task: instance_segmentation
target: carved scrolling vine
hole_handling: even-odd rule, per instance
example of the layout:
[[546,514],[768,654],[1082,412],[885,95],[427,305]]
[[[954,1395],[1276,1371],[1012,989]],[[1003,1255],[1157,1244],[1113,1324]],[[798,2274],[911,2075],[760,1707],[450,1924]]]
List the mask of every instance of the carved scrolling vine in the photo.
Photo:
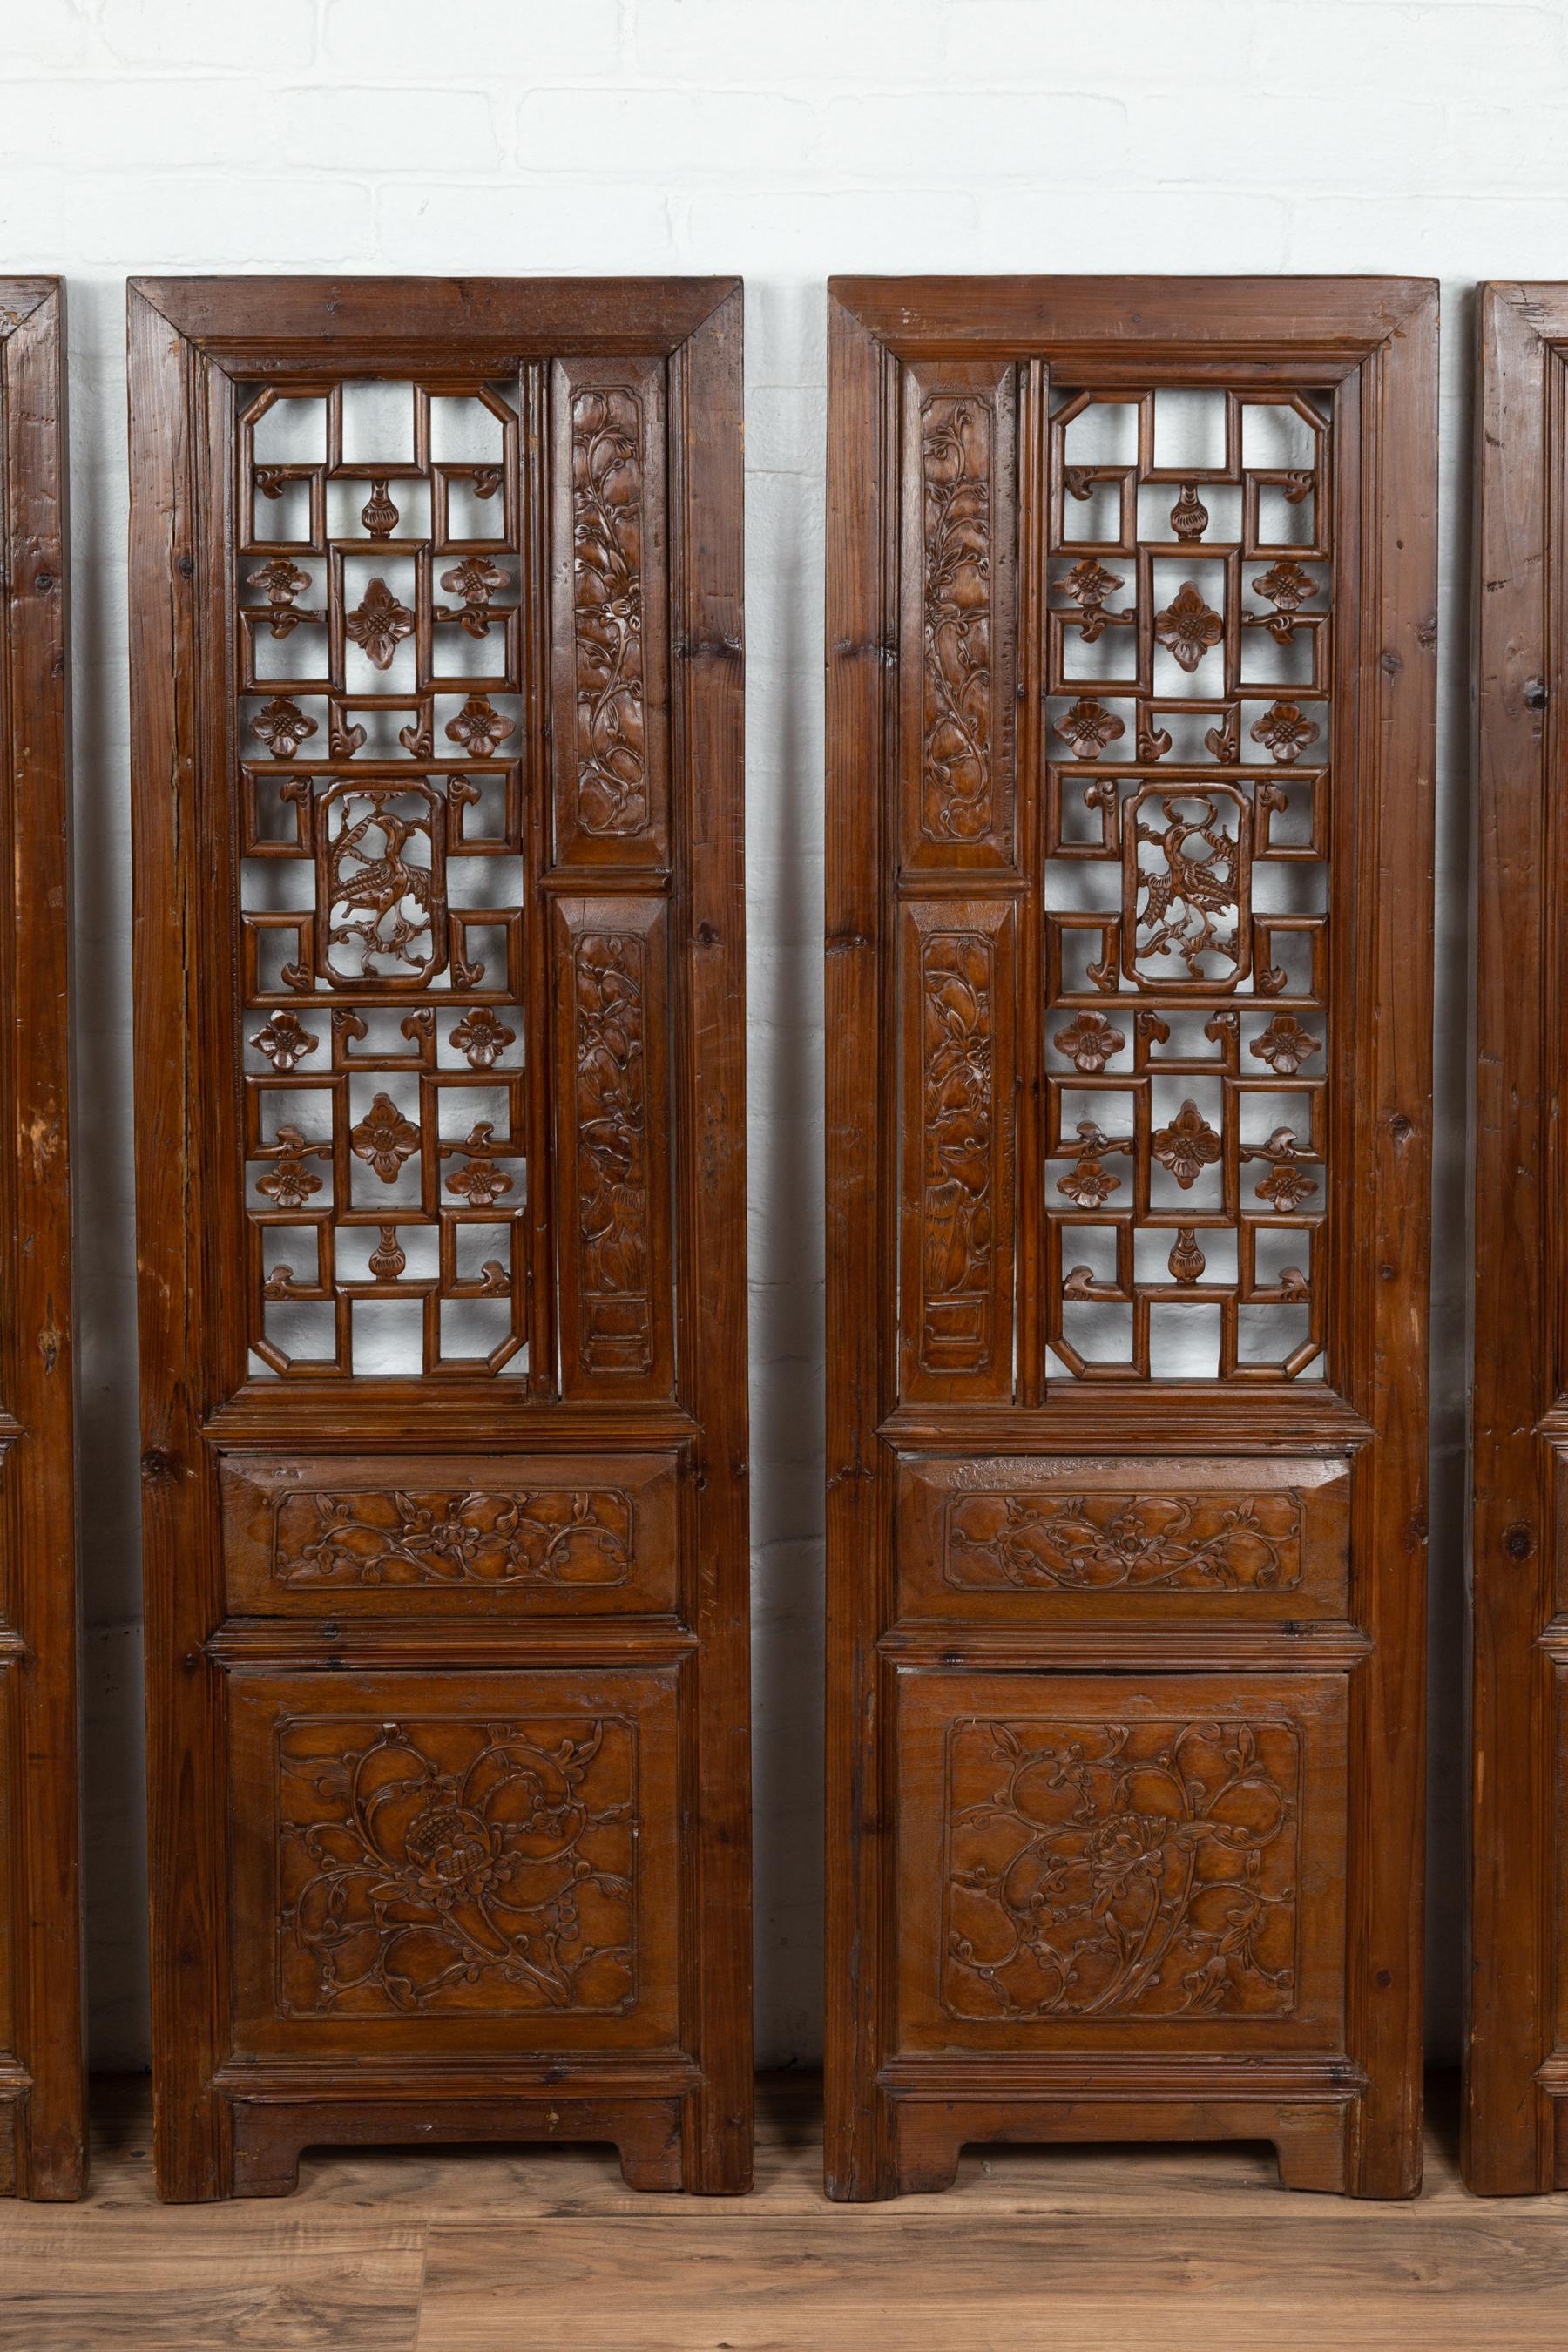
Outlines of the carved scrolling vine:
[[276,1504],[271,1570],[277,1581],[291,1586],[480,1586],[598,1587],[625,1583],[632,1564],[633,1504],[622,1489],[484,1492],[412,1488],[289,1493]]
[[573,516],[577,728],[577,824],[586,835],[605,836],[634,835],[645,830],[649,819],[643,625],[644,497],[642,404],[632,390],[617,387],[576,392],[572,404]]
[[577,940],[574,957],[578,1282],[582,1307],[580,1359],[585,1372],[646,1373],[653,1367],[652,1216],[646,1067],[647,943],[643,934],[591,931]]
[[950,844],[980,840],[992,827],[991,664],[994,415],[979,398],[948,395],[930,399],[922,412],[924,698],[921,766],[921,830],[929,839]]
[[1225,2016],[1276,2019],[1291,2014],[1297,2000],[1299,1734],[1291,1725],[1237,1721],[1115,1722],[965,1719],[951,1727],[947,1746],[945,1916],[942,1965],[942,2005],[953,2019]]
[[1083,1592],[1184,1591],[1220,1592],[1289,1590],[1300,1581],[1302,1504],[1293,1490],[1258,1495],[1213,1492],[1147,1496],[1112,1491],[1071,1494],[978,1493],[950,1496],[946,1506],[943,1563],[945,1581],[963,1589],[1057,1590]]
[[926,935],[920,950],[923,1144],[921,1202],[921,1361],[933,1371],[979,1370],[991,1361],[994,1280],[995,1111],[993,1056],[995,944],[984,932],[954,932]]
[[637,1730],[628,1720],[610,1717],[479,1723],[456,1719],[378,1723],[283,1717],[275,1734],[281,1906],[279,1926],[280,2008],[290,2015],[548,2011],[600,2014],[626,2011],[637,1999]]

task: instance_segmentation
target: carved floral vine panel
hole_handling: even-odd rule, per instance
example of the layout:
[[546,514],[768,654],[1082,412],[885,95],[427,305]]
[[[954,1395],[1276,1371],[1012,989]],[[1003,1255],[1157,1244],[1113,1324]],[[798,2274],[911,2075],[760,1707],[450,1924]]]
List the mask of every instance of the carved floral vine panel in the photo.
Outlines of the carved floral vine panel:
[[542,1493],[405,1486],[393,1490],[321,1490],[289,1495],[279,1502],[274,1522],[273,1574],[286,1587],[428,1585],[500,1587],[624,1583],[632,1556],[633,1506],[629,1496],[614,1488]]
[[944,1512],[944,1580],[957,1591],[996,1590],[1152,1593],[1165,1591],[1251,1592],[1291,1589],[1301,1581],[1302,1499],[1291,1491],[1146,1494],[1086,1489],[1073,1496],[1035,1492],[968,1492],[950,1497]]
[[1327,398],[1242,390],[1137,394],[1054,389],[1048,439],[1044,839],[1047,1373],[1078,1377],[1294,1377],[1321,1366],[1326,1334],[1330,1007],[1328,994],[1329,814],[1333,734],[1333,579]]
[[665,580],[664,391],[659,369],[573,360],[552,370],[557,557],[554,640],[556,719],[552,735],[557,856],[566,865],[658,867],[668,857],[668,639],[663,613]]
[[1271,1723],[965,1718],[950,1726],[947,1743],[945,1934],[942,1964],[942,2008],[956,2019],[1247,2016],[1286,2018],[1295,2007],[1300,1743],[1293,1726]]
[[409,383],[268,385],[241,406],[237,688],[242,818],[242,1055],[252,1364],[259,1373],[526,1373],[529,1297],[521,636],[517,416],[513,389]]
[[910,1033],[906,1066],[905,1353],[913,1382],[957,1374],[976,1378],[989,1391],[1006,1388],[1012,1376],[1010,1292],[1014,1115],[1009,1084],[1015,974],[1013,909],[996,903],[930,901],[910,906],[906,931],[906,981]]
[[560,1181],[573,1258],[562,1297],[562,1377],[564,1391],[592,1393],[605,1379],[658,1388],[672,1378],[668,1315],[669,1201],[655,1144],[655,1112],[667,1087],[666,919],[662,900],[557,901],[557,1001],[563,1089]]
[[906,390],[905,564],[910,587],[903,615],[901,730],[906,776],[901,855],[910,870],[998,866],[1013,854],[1014,803],[1016,536],[1016,400],[1012,370],[956,365],[928,380],[911,370]]
[[279,2014],[300,2016],[546,2011],[616,2013],[637,2000],[637,1725],[617,1717],[479,1723],[467,1717],[374,1724],[324,1716],[280,1722],[277,1730]]

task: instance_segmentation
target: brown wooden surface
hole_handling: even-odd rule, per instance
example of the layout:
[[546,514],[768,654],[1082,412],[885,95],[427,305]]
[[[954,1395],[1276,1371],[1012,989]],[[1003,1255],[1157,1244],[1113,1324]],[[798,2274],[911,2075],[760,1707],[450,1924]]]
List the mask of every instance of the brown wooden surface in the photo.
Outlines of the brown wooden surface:
[[309,2154],[292,2203],[176,2210],[156,2205],[145,2084],[101,2086],[90,2200],[67,2212],[9,2212],[0,2223],[0,2345],[14,2352],[98,2352],[98,2347],[202,2352],[229,2342],[307,2352],[488,2352],[567,2342],[585,2352],[834,2352],[863,2341],[906,2352],[962,2341],[1047,2352],[1551,2352],[1568,2331],[1568,2266],[1558,2205],[1543,2199],[1500,2211],[1466,2196],[1457,2177],[1449,2086],[1436,2084],[1423,2193],[1412,2205],[1360,2205],[1334,2196],[1281,2200],[1267,2147],[971,2147],[949,2194],[877,2207],[832,2206],[823,2198],[815,2088],[791,2080],[759,2084],[756,2194],[725,2205],[631,2194],[607,2147],[362,2149]]
[[[1406,2198],[1419,2184],[1427,1232],[1435,606],[1436,289],[1421,280],[837,280],[830,293],[827,543],[828,1895],[826,2178],[839,2199],[944,2185],[967,2139],[1272,2137],[1288,2183]],[[1164,392],[1204,396],[1217,440],[1207,455],[1163,447]],[[1077,458],[1073,428],[1113,403],[1136,428],[1125,457]],[[1172,1316],[1214,1352],[1194,1372],[1161,1352]]]
[[[740,2190],[751,2167],[742,714],[741,299],[733,281],[143,280],[130,290],[139,1216],[158,2180],[170,2200],[285,2192],[305,2143],[441,2136],[552,2139],[591,2121],[639,2185]],[[371,1350],[369,1318],[405,1317],[404,1360]]]
[[1568,1871],[1563,1864],[1568,1615],[1563,1533],[1564,1265],[1556,1197],[1561,1180],[1557,1099],[1563,1045],[1562,879],[1568,845],[1559,808],[1568,656],[1560,618],[1568,543],[1564,393],[1568,358],[1568,287],[1492,283],[1482,289],[1479,389],[1475,694],[1479,780],[1474,1237],[1473,1512],[1470,1570],[1470,1846],[1465,2142],[1466,2179],[1479,2193],[1519,2194],[1568,2183]]
[[79,1861],[77,1648],[79,1620],[74,1499],[68,999],[70,940],[68,533],[65,293],[58,278],[0,279],[0,733],[5,747],[1,811],[11,900],[0,957],[6,1014],[0,1050],[0,2185],[42,2200],[79,2196],[86,2178]]

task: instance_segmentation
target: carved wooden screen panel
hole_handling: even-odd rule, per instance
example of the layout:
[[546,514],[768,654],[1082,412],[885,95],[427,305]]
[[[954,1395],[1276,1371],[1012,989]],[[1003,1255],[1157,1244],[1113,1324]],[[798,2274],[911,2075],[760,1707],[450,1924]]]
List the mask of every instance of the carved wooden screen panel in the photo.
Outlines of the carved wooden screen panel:
[[0,279],[0,738],[5,745],[0,816],[12,897],[0,943],[0,998],[5,1008],[0,1076],[5,1140],[0,1154],[0,2189],[39,2199],[74,2199],[85,2188],[87,2166],[79,1875],[77,1644],[79,1614],[75,1534],[68,1045],[69,763],[65,290],[57,278]]
[[1568,1267],[1560,1223],[1563,1174],[1555,1113],[1564,1055],[1562,882],[1568,858],[1561,806],[1568,657],[1563,614],[1568,542],[1568,285],[1492,284],[1482,289],[1477,521],[1478,898],[1472,1435],[1470,1896],[1463,2165],[1468,2186],[1485,2195],[1568,2189],[1568,1553],[1564,1534]]
[[732,284],[151,282],[132,291],[140,1164],[159,2188],[176,2199],[285,2189],[307,2143],[428,2137],[612,2139],[637,2185],[738,2189],[750,2173],[741,809],[740,322]]
[[1421,1734],[1432,679],[1434,299],[1420,284],[846,280],[831,306],[829,528],[829,2189],[856,2198],[945,2184],[965,2138],[1268,2137],[1289,2181],[1398,2196],[1418,2180]]

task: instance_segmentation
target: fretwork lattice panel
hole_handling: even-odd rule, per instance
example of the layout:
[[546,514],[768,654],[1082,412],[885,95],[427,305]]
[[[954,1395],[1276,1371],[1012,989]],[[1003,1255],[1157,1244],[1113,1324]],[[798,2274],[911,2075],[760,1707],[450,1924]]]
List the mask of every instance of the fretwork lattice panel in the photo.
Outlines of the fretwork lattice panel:
[[237,677],[242,852],[242,1051],[252,1370],[264,1373],[521,1373],[526,1370],[528,1287],[525,1066],[533,1055],[524,990],[525,837],[517,410],[511,387],[414,381],[266,387],[241,405]]
[[1329,405],[1316,395],[1239,390],[1136,394],[1053,388],[1048,445],[1045,794],[1046,1331],[1050,1375],[1279,1379],[1321,1369],[1325,1341],[1329,1018],[1329,802],[1333,707]]

